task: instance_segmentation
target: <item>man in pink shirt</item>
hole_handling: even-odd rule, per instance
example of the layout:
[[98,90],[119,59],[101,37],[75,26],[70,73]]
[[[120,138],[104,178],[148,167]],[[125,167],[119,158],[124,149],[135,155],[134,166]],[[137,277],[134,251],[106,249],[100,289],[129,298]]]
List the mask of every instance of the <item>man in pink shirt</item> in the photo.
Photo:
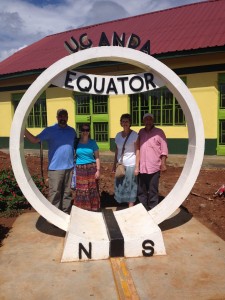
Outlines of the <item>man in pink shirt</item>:
[[157,205],[159,201],[158,190],[160,174],[161,171],[166,171],[166,161],[168,154],[168,150],[166,138],[165,134],[162,129],[154,127],[154,117],[151,113],[147,113],[143,116],[143,120],[145,127],[140,130],[137,142],[136,165],[135,171],[135,175],[138,175],[138,199],[144,206],[148,211]]

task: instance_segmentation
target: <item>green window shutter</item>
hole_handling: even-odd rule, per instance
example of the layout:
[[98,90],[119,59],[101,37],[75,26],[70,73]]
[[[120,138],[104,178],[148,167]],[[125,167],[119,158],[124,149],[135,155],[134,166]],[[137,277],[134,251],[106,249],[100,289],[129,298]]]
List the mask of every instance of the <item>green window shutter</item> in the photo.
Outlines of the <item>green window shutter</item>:
[[225,144],[225,120],[219,120],[219,145],[224,146]]
[[142,120],[145,113],[149,112],[153,114],[155,120],[155,124],[161,126],[185,126],[185,118],[184,114],[180,105],[176,99],[166,86],[161,88],[147,92],[143,93],[130,95],[130,111],[132,118],[132,122],[133,126],[143,126]]
[[218,76],[218,82],[221,83],[225,83],[225,73],[219,73]]
[[79,115],[89,115],[90,113],[90,95],[82,94],[84,95],[78,94],[80,95],[76,94],[75,93],[76,107],[76,114]]
[[101,96],[97,95],[92,95],[93,114],[107,114],[108,112],[108,96],[100,95]]
[[219,75],[218,73],[218,82],[219,98],[219,109],[225,109],[225,75],[224,73],[220,73]]
[[[27,127],[32,128],[42,128],[47,127],[47,116],[46,101],[46,97],[45,93],[43,93],[36,102],[33,107],[27,119]],[[12,102],[14,109],[14,113],[20,101],[24,94],[25,93],[13,93],[12,96]]]
[[225,149],[225,73],[222,73],[218,74],[218,93],[219,97],[218,110],[218,116],[219,114],[218,121],[218,140],[217,151],[223,153],[224,155]]
[[109,120],[108,111],[108,96],[102,95],[95,95],[91,94],[89,95],[78,93],[74,93],[74,97],[76,109],[75,120],[76,118],[76,130],[79,136],[81,130],[81,126],[86,123],[90,125],[90,133],[92,138],[95,139],[98,144],[100,149],[108,149],[109,139],[109,131],[108,118]]

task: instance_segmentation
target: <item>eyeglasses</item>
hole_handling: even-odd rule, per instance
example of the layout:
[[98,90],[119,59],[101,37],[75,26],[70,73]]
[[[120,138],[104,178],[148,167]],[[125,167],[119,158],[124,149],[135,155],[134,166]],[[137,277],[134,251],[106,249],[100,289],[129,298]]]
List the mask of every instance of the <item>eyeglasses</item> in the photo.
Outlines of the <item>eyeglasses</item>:
[[86,129],[83,128],[82,127],[81,132],[89,132],[90,130],[91,129]]

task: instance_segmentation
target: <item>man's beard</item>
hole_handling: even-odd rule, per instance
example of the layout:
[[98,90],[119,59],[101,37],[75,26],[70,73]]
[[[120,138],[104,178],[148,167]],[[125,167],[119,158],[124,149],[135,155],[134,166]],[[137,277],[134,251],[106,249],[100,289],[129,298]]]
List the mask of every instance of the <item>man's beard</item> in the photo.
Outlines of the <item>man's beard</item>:
[[60,120],[59,123],[61,125],[66,125],[66,120]]

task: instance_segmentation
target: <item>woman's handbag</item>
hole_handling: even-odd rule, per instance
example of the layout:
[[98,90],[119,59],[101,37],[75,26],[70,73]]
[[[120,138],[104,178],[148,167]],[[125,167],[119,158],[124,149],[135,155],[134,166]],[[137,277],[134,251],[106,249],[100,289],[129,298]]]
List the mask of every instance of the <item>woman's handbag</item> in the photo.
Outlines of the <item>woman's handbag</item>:
[[123,164],[123,157],[125,149],[125,145],[127,141],[130,134],[131,134],[132,130],[131,130],[127,136],[124,142],[121,155],[121,162],[117,164],[115,173],[115,177],[118,178],[123,178],[125,176],[126,170],[125,166]]
[[120,163],[118,163],[116,167],[115,176],[117,178],[121,178],[125,176],[126,170],[124,165]]

